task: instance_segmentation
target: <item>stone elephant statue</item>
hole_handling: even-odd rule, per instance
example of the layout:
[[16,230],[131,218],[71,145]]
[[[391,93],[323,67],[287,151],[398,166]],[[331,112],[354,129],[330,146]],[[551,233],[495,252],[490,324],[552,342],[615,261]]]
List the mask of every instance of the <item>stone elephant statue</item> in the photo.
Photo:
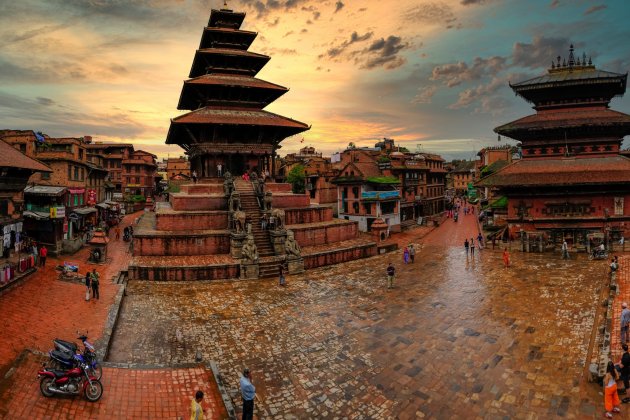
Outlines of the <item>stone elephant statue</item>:
[[240,211],[235,211],[231,213],[232,224],[234,230],[238,233],[244,232],[246,223],[246,213],[243,211],[238,210]]
[[277,209],[277,208],[271,210],[271,216],[275,216],[275,228],[276,230],[280,230],[284,228],[285,226],[285,211],[282,209]]
[[264,193],[263,206],[263,210],[268,211],[270,211],[272,208],[273,195],[271,191],[268,191]]

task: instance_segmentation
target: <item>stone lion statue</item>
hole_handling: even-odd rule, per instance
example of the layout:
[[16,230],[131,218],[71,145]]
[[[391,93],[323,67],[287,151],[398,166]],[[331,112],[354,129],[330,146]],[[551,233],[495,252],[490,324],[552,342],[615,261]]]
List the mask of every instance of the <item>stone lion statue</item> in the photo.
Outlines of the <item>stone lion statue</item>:
[[289,230],[287,232],[287,237],[285,243],[285,252],[288,259],[301,258],[301,249],[299,243],[295,239],[293,231]]
[[233,229],[235,229],[236,233],[240,233],[244,231],[245,230],[246,218],[246,213],[243,211],[238,210],[240,211],[237,211],[231,212],[231,218],[233,225]]
[[268,211],[270,211],[272,208],[273,195],[271,191],[268,191],[264,193],[264,195],[263,210]]
[[275,230],[280,230],[284,228],[285,224],[285,211],[282,209],[277,209],[277,208],[271,210],[271,216],[275,216]]
[[240,195],[238,191],[232,191],[229,197],[228,206],[229,212],[233,212],[241,210]]
[[246,242],[243,246],[241,251],[242,253],[242,263],[255,263],[258,261],[259,257],[258,253],[257,248],[254,241],[253,235],[248,235]]
[[225,196],[230,197],[231,194],[234,189],[234,182],[232,178],[230,177],[226,177],[223,184],[224,192]]

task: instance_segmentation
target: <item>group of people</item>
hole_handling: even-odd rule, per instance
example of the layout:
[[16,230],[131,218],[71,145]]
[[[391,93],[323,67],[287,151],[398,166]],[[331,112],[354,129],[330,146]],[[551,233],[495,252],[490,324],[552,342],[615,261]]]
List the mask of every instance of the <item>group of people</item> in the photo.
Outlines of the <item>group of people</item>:
[[100,276],[96,269],[93,269],[92,272],[88,271],[85,276],[86,294],[85,300],[88,301],[90,300],[90,291],[92,295],[92,298],[96,299],[100,299],[99,290],[100,280]]
[[410,244],[404,248],[403,255],[403,260],[404,264],[413,263],[414,263],[416,251],[413,244]]
[[[470,237],[470,240],[466,239],[464,243],[465,252],[467,257],[470,251],[470,255],[474,257],[475,253],[475,238]],[[483,246],[483,236],[481,232],[479,232],[476,239],[480,250]]]
[[[245,367],[239,381],[242,399],[242,420],[252,420],[254,411],[254,401],[256,394],[256,390],[253,381],[252,375],[249,369]],[[191,411],[190,420],[203,420],[204,416],[204,411],[201,405],[204,397],[204,391],[198,390],[191,402]]]
[[276,218],[273,214],[268,216],[266,212],[265,214],[264,211],[260,219],[260,224],[262,229],[265,230],[274,230],[276,226]]

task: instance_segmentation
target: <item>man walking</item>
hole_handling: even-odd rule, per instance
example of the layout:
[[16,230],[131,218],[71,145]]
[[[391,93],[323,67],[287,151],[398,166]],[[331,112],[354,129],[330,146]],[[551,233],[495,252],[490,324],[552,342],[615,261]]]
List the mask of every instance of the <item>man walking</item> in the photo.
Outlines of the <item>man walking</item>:
[[195,397],[191,402],[191,413],[190,420],[203,420],[203,409],[201,406],[201,401],[203,400],[204,394],[201,390],[198,390],[195,395]]
[[569,259],[568,245],[565,239],[563,239],[562,248],[562,259]]
[[93,270],[91,278],[92,294],[94,299],[100,299],[99,292],[99,275],[96,270],[97,269],[93,269]]
[[620,377],[624,384],[625,392],[626,396],[628,394],[628,390],[630,387],[630,354],[628,351],[628,345],[625,343],[622,344],[623,353],[619,364],[620,370]]
[[410,244],[409,247],[409,252],[411,263],[414,263],[415,257],[415,252],[416,254],[415,248],[413,244]]
[[243,375],[240,379],[240,384],[243,403],[243,407],[242,420],[253,420],[254,404],[255,392],[255,388],[252,382],[252,376],[248,368],[244,368]]
[[85,279],[86,291],[85,300],[88,301],[90,300],[91,279],[91,273],[88,271],[86,274]]
[[387,271],[388,287],[386,288],[390,289],[393,288],[393,285],[395,273],[395,269],[391,262],[390,262],[387,268],[386,273]]
[[471,257],[474,257],[475,249],[475,247],[474,238],[471,238],[470,241],[470,251]]
[[217,166],[217,171],[218,177],[221,177],[222,175],[222,165],[220,162]]
[[47,255],[48,250],[47,249],[45,245],[42,245],[42,247],[40,250],[40,265],[41,267],[45,267]]
[[464,243],[465,251],[467,257],[468,255],[469,247],[469,243],[467,238]]
[[622,304],[622,309],[620,322],[621,334],[621,340],[620,340],[622,344],[630,342],[630,338],[628,334],[628,331],[630,323],[630,309],[628,309],[628,305],[625,301]]
[[191,176],[192,174],[193,183],[196,184],[197,182],[197,174],[196,170],[193,170]]

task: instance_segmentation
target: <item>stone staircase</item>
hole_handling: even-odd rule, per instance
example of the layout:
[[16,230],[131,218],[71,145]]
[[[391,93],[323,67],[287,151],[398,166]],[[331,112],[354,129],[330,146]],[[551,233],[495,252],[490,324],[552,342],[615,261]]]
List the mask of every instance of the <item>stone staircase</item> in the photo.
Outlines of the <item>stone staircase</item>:
[[235,189],[239,192],[242,210],[246,213],[248,219],[252,225],[252,232],[257,249],[258,249],[259,257],[267,257],[275,255],[273,247],[270,240],[269,232],[261,228],[260,221],[262,213],[255,195],[252,184],[241,179],[236,179],[234,183]]
[[259,278],[278,277],[279,275],[279,267],[283,262],[282,258],[278,257],[273,257],[269,258],[265,258],[260,260],[259,265]]

